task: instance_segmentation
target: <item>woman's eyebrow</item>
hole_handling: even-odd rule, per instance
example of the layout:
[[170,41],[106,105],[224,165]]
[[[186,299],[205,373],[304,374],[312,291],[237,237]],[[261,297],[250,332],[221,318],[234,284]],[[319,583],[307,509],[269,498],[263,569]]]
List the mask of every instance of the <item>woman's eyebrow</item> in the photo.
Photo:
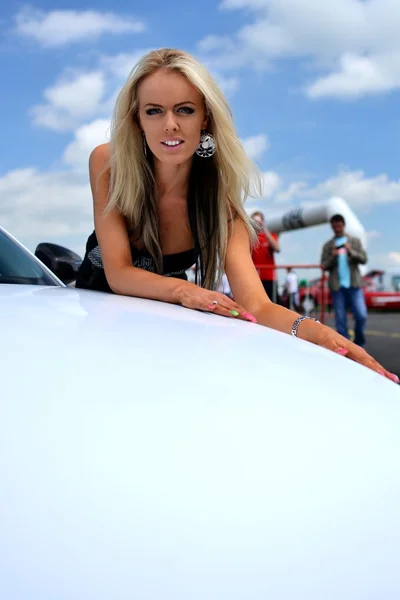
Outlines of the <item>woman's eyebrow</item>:
[[[181,102],[174,105],[174,108],[178,106],[189,104],[195,105],[195,103],[191,101],[188,100],[188,101]],[[161,108],[163,108],[163,106],[159,104],[155,103],[148,103],[144,106],[153,106]]]

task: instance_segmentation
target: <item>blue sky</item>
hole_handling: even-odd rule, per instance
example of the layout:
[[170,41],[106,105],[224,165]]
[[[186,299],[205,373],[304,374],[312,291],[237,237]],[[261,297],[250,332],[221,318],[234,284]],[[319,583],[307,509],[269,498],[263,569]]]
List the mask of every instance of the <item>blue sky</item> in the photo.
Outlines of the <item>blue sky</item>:
[[[202,60],[218,79],[231,104],[237,129],[248,151],[265,175],[264,199],[256,205],[271,214],[305,202],[322,202],[332,196],[343,196],[368,231],[369,266],[400,270],[400,181],[398,171],[400,152],[400,3],[396,0],[338,0],[334,3],[323,3],[319,0],[205,0],[200,3],[175,0],[146,2],[138,0],[134,3],[122,2],[63,3],[41,2],[29,5],[12,2],[0,7],[2,93],[0,97],[0,117],[4,143],[0,158],[0,222],[33,250],[39,241],[55,241],[81,252],[92,227],[92,210],[86,163],[92,147],[105,140],[113,99],[137,58],[148,49],[164,46],[183,48]],[[321,244],[331,235],[328,225],[282,235],[280,262],[318,262]]]

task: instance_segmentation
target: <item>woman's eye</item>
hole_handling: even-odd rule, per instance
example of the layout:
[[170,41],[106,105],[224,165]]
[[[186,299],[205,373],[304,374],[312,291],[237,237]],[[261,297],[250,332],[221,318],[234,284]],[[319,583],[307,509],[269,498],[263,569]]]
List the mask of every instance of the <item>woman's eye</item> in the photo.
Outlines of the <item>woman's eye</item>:
[[159,108],[151,108],[147,110],[146,109],[146,114],[149,115],[158,114],[156,113],[160,112],[160,109]]
[[[188,106],[183,106],[178,108],[177,112],[179,112],[185,114],[192,114],[195,112],[193,108]],[[150,108],[146,110],[146,114],[150,116],[161,113],[162,109],[158,108]]]

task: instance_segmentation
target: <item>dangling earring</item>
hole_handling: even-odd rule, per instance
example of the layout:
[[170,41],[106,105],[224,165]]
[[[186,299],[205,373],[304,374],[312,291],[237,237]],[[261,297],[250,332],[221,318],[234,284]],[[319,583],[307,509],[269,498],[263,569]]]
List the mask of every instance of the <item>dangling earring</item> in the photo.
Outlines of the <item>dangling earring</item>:
[[207,131],[202,131],[202,132],[199,144],[196,150],[196,154],[202,157],[211,157],[215,153],[216,149],[216,145],[215,140],[212,134],[205,132]]
[[143,136],[143,148],[145,157],[147,157],[147,145],[145,136],[144,132],[142,132]]

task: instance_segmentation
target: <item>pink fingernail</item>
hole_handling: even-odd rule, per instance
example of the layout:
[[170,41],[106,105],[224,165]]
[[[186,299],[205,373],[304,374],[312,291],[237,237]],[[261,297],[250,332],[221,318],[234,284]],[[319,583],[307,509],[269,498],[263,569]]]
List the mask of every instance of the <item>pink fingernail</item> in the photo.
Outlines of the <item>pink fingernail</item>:
[[385,374],[383,370],[379,370],[377,371],[380,375],[384,376]]
[[245,318],[254,323],[258,323],[257,322],[256,318],[250,313],[248,312],[244,312],[242,313]]
[[390,375],[392,379],[395,383],[399,383],[399,377],[396,375],[392,373],[390,373]]
[[210,304],[208,307],[208,309],[215,309],[217,305],[215,304]]
[[343,348],[339,348],[336,352],[337,353],[344,356],[345,355],[347,355],[349,351],[347,349]]

